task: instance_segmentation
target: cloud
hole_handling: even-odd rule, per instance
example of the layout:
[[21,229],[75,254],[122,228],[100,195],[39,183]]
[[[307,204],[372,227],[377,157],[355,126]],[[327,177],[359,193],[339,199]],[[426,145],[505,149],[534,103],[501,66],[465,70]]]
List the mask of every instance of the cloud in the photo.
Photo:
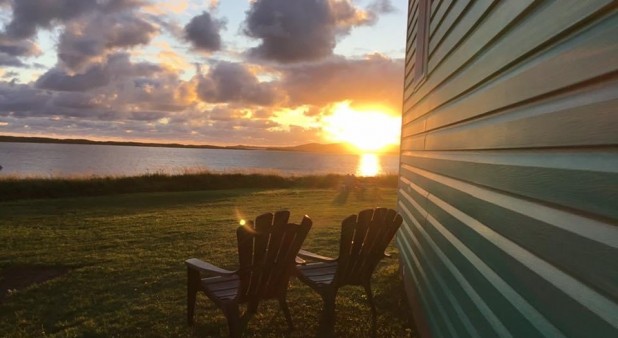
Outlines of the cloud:
[[110,51],[148,44],[157,31],[157,27],[135,12],[130,11],[120,13],[107,14],[98,13],[73,22],[67,25],[61,37],[58,46],[58,57],[71,69],[78,69],[92,60],[100,57]]
[[14,56],[1,52],[0,53],[0,66],[11,67],[24,67],[25,65],[20,59]]
[[241,103],[261,105],[272,105],[278,100],[278,92],[274,83],[268,82],[259,82],[258,78],[247,69],[244,65],[236,63],[221,61],[216,64],[206,76],[200,77],[197,90],[200,98],[207,102],[214,103]]
[[185,39],[192,43],[195,48],[199,50],[210,52],[216,51],[221,49],[221,42],[220,31],[225,25],[225,21],[213,19],[208,12],[204,11],[203,13],[197,16],[193,17],[191,21],[184,27]]
[[97,7],[97,0],[47,0],[43,1],[39,0],[11,0],[13,12],[12,20],[6,26],[6,32],[10,37],[20,39],[29,38],[35,35],[38,27],[49,28],[54,21],[58,20],[62,21],[70,19],[92,10]]
[[[394,10],[389,0],[356,2],[352,0],[260,0],[250,2],[243,31],[256,39],[255,47],[246,53],[270,62],[243,63],[229,60],[242,60],[244,44],[239,42],[233,51],[234,39],[224,46],[221,35],[225,22],[217,17],[216,1],[202,1],[200,10],[196,2],[169,2],[169,7],[163,7],[164,0],[0,0],[1,18],[6,24],[0,35],[0,118],[16,133],[53,133],[59,137],[96,137],[186,141],[198,143],[297,144],[319,140],[319,122],[334,102],[350,100],[352,105],[381,103],[396,108],[400,106],[403,62],[378,55],[356,60],[332,55],[336,43],[356,27],[371,25],[383,14]],[[193,77],[193,62],[200,62],[209,66]],[[43,58],[27,59],[41,54],[41,47],[47,51]],[[30,68],[27,72],[7,67]],[[213,57],[205,54],[224,50]],[[56,65],[52,55],[55,51],[58,57]],[[186,8],[184,13],[170,12]],[[35,62],[45,69],[37,70]],[[19,80],[32,82],[20,85]]]
[[19,73],[15,71],[10,71],[6,72],[0,71],[1,77],[5,79],[12,79],[20,75],[19,74]]
[[6,116],[18,114],[27,115],[34,112],[42,110],[45,107],[51,96],[50,94],[35,89],[27,85],[20,85],[12,83],[0,82],[0,116]]
[[22,58],[40,55],[41,52],[38,46],[33,42],[27,39],[14,39],[10,38],[4,34],[0,33],[0,66],[9,67],[16,67],[25,68],[29,66],[23,62]]
[[107,85],[110,80],[109,76],[106,71],[105,67],[101,65],[94,65],[88,69],[85,73],[79,74],[71,75],[57,68],[53,68],[49,70],[36,81],[35,88],[57,91],[86,91]]
[[402,59],[392,59],[376,54],[357,60],[349,60],[342,57],[335,57],[316,63],[282,66],[280,69],[282,74],[281,87],[285,88],[291,105],[310,105],[321,106],[344,100],[351,100],[353,105],[362,104],[370,105],[375,104],[385,105],[396,111],[400,109],[402,97],[402,89],[404,66]]
[[[198,75],[188,81],[179,80],[178,73],[169,68],[146,62],[132,62],[128,53],[118,53],[106,56],[103,62],[91,64],[82,72],[76,73],[64,70],[60,65],[40,77],[35,86],[14,84],[0,82],[0,115],[11,127],[11,132],[32,134],[39,133],[85,137],[128,137],[132,139],[171,140],[178,142],[212,143],[231,142],[238,144],[297,144],[320,141],[319,124],[302,123],[299,116],[293,115],[287,120],[284,115],[292,112],[289,107],[303,107],[292,110],[312,121],[318,121],[332,103],[350,99],[353,105],[382,103],[396,109],[400,106],[403,61],[390,59],[380,55],[372,55],[360,60],[349,60],[342,57],[334,57],[310,64],[283,65],[275,69],[257,68],[243,64],[224,62],[215,63],[205,75]],[[261,82],[255,73],[266,71],[280,76],[280,80]]]
[[0,81],[0,116],[48,118],[54,116],[66,118],[71,117],[78,117],[88,120],[110,120],[125,121],[138,120],[143,121],[159,119],[191,107],[196,102],[195,83],[180,80],[176,73],[154,64],[142,62],[132,63],[127,54],[116,54],[108,56],[105,63],[93,64],[83,73],[68,73],[57,67],[51,69],[39,78],[34,84],[20,85]]
[[12,18],[5,28],[5,32],[9,37],[18,39],[31,38],[36,34],[38,28],[49,28],[58,22],[65,22],[78,17],[84,14],[97,10],[105,12],[117,12],[144,5],[147,2],[140,0],[3,0],[0,4],[9,3],[12,9]]
[[393,13],[397,10],[396,9],[392,4],[390,0],[376,0],[376,1],[369,5],[368,8],[371,12],[375,13],[384,14]]
[[220,124],[221,121],[237,121],[241,119],[247,115],[243,112],[237,109],[231,109],[227,107],[216,107],[206,113],[209,122],[215,122]]
[[0,34],[0,53],[4,53],[8,55],[16,57],[21,56],[35,56],[41,53],[40,49],[35,43],[30,40],[26,39],[13,39],[9,37],[4,34]]
[[251,5],[246,17],[244,30],[245,34],[253,38],[262,40],[260,45],[249,50],[249,55],[255,57],[268,60],[288,63],[293,62],[316,60],[331,55],[336,45],[337,38],[348,34],[353,27],[374,24],[378,16],[391,8],[390,1],[383,0],[373,4],[366,9],[357,8],[350,0],[255,0]]
[[171,13],[176,14],[180,14],[186,12],[189,8],[190,4],[190,0],[176,0],[172,1],[166,0],[150,0],[148,4],[144,8],[145,11],[153,15],[159,16],[163,16]]
[[54,95],[51,101],[52,105],[58,108],[67,108],[83,110],[99,108],[100,102],[95,95],[90,94],[86,93],[74,92],[65,92],[61,93]]
[[40,55],[41,53],[40,49],[35,43],[28,39],[17,39],[11,38],[5,34],[0,33],[0,66],[7,67],[15,67],[26,68],[31,66],[24,63],[22,58]]

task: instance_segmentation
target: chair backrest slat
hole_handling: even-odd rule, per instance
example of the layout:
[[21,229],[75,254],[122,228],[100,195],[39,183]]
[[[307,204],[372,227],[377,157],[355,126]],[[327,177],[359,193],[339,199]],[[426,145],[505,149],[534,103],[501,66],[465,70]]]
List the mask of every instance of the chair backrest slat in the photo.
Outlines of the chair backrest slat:
[[340,255],[338,261],[338,266],[335,278],[335,283],[340,286],[345,285],[359,285],[365,283],[375,269],[378,263],[383,257],[384,251],[394,236],[402,222],[402,218],[392,209],[381,208],[362,210],[357,216],[353,215],[345,219],[342,223],[342,232],[340,246]]
[[[255,231],[259,234],[264,234],[268,233],[271,229],[273,223],[274,215],[271,213],[267,213],[256,217],[255,224]],[[269,236],[255,236],[255,248],[253,254],[253,263],[260,262],[263,258],[265,254],[267,245],[268,244]]]
[[349,264],[351,261],[352,254],[352,250],[357,222],[357,215],[352,215],[343,220],[342,225],[340,241],[340,249],[338,263],[338,270],[340,271],[340,275],[345,275],[348,273],[346,271],[350,268]]
[[357,219],[357,215],[351,215],[342,221],[342,225],[340,241],[340,247],[339,258],[344,260],[350,256],[356,225]]
[[276,268],[272,262],[276,262],[281,248],[284,244],[283,240],[286,235],[288,228],[286,223],[275,223],[272,228],[267,252],[263,262],[264,266],[261,270],[261,279],[257,288],[256,293],[259,293],[263,297],[268,297],[268,291],[272,282],[273,273]]
[[273,292],[279,292],[286,289],[289,281],[289,277],[294,273],[295,259],[307,235],[312,223],[310,219],[305,216],[299,225],[293,224],[287,224],[285,231],[281,239],[281,244],[278,253],[270,263],[272,267],[269,276],[268,282],[264,287],[262,294],[272,297],[276,296]]
[[359,262],[362,258],[361,254],[361,250],[365,241],[368,229],[372,219],[373,211],[372,209],[368,209],[360,212],[358,216],[357,221],[352,247],[351,255],[351,259],[349,271],[350,274],[354,274],[358,268]]
[[276,297],[284,292],[294,265],[294,260],[312,224],[311,220],[306,215],[300,225],[288,223],[290,211],[281,211],[274,214],[264,214],[257,217],[253,228],[253,223],[248,223],[249,226],[239,227],[237,231],[240,269],[240,291],[238,296],[240,301],[252,299],[256,300]]

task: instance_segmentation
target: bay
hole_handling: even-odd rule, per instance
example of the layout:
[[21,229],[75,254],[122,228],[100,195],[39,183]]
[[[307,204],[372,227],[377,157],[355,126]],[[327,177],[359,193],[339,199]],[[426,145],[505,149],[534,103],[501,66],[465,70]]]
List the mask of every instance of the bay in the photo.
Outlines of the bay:
[[0,177],[76,177],[99,176],[129,176],[160,173],[169,174],[179,174],[205,171],[233,173],[264,173],[285,175],[336,174],[351,174],[359,176],[373,176],[387,174],[398,174],[399,156],[390,154],[341,154],[294,152],[288,151],[208,149],[101,145],[0,142]]

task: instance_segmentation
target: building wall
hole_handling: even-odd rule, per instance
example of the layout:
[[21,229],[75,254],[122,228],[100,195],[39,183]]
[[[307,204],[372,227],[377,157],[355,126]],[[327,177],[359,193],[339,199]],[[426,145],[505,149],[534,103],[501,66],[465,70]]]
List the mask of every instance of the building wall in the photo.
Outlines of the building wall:
[[403,108],[399,209],[405,222],[397,237],[406,288],[422,335],[437,337],[564,337],[618,337],[618,1],[590,0],[531,1],[410,0],[409,9],[405,88]]

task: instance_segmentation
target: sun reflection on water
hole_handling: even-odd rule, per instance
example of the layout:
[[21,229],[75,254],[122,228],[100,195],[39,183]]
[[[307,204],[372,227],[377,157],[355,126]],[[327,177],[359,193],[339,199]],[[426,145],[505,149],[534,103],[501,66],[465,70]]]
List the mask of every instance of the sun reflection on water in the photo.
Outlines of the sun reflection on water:
[[382,172],[382,168],[379,157],[378,155],[370,153],[367,153],[360,155],[359,163],[356,172],[356,176],[369,177],[376,176]]

